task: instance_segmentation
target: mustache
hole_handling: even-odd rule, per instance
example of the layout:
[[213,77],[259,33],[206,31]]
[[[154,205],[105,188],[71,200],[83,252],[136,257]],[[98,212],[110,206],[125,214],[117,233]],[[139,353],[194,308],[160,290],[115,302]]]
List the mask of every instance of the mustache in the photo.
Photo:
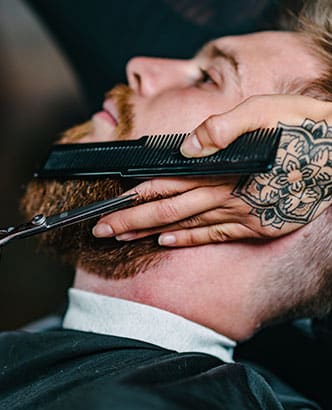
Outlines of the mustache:
[[134,119],[134,110],[133,105],[130,101],[133,91],[130,87],[124,84],[119,84],[105,94],[105,99],[110,98],[113,100],[117,110],[118,116],[118,124],[116,130],[117,138],[122,140],[129,139],[131,133],[133,129]]
[[[130,138],[130,135],[133,129],[134,119],[134,112],[133,105],[130,101],[133,91],[130,87],[124,84],[118,84],[112,89],[105,93],[105,99],[112,98],[118,113],[118,125],[116,129],[116,139],[121,139],[125,140]],[[84,123],[73,127],[64,132],[57,141],[57,143],[74,143],[79,142],[79,140],[89,134],[93,134],[93,126],[91,121],[87,121]]]
[[[91,231],[96,220],[83,222],[70,226],[44,233],[39,239],[40,247],[58,255],[65,261],[75,266],[78,265],[87,271],[103,277],[117,279],[129,277],[159,260],[160,249],[153,239],[147,239],[140,242],[140,247],[136,244],[120,243],[113,239],[102,240],[94,238]],[[95,179],[83,180],[79,179],[67,180],[34,180],[29,183],[21,203],[21,210],[29,220],[36,214],[42,213],[49,215],[58,213],[93,203],[93,202],[118,196],[137,184],[137,181],[127,180],[116,180],[107,178],[101,180]],[[132,91],[128,86],[119,85],[106,94],[106,98],[112,98],[118,112],[118,127],[119,139],[124,139],[129,136],[133,122],[133,111],[130,99]],[[81,125],[72,128],[65,133],[59,142],[66,143],[78,142],[83,137],[93,132],[93,125],[90,121]]]

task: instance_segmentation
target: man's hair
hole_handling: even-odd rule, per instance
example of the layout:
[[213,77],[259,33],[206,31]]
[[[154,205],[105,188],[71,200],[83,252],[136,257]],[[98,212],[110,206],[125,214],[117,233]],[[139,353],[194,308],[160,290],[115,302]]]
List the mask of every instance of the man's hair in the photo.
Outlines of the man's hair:
[[[127,243],[119,242],[114,239],[95,239],[90,231],[96,221],[89,221],[44,234],[41,240],[43,247],[55,253],[67,262],[75,266],[79,265],[87,271],[107,278],[118,279],[131,277],[145,270],[171,254],[171,250],[159,247],[154,237]],[[39,213],[51,214],[64,211],[77,206],[77,201],[82,206],[98,200],[106,199],[121,194],[129,187],[123,182],[106,179],[94,181],[75,180],[71,181],[54,181],[46,182],[34,181],[29,184],[26,194],[22,202],[22,208],[27,218]],[[284,28],[292,29],[302,33],[308,38],[308,46],[322,64],[321,70],[322,74],[319,78],[304,87],[300,93],[314,96],[318,98],[332,101],[332,7],[331,0],[318,0],[314,2],[308,0],[304,5],[299,13]],[[89,122],[66,132],[62,142],[72,142],[84,136],[89,130]]]
[[269,258],[265,260],[262,270],[263,274],[260,282],[256,289],[252,299],[259,310],[258,314],[268,319],[263,325],[304,317],[324,317],[332,310],[332,260],[331,256],[332,236],[331,230],[332,214],[332,208],[328,207],[321,215],[293,235],[297,235],[297,240],[291,240],[292,234],[281,241],[289,240],[293,243],[289,247],[282,245],[289,251],[283,251],[271,254]]
[[[321,64],[321,75],[316,79],[309,83],[305,83],[298,93],[327,101],[332,101],[332,4],[331,0],[302,0],[299,8],[299,2],[295,1],[284,14],[280,24],[282,29],[294,31],[303,34],[308,41],[308,48]],[[298,10],[292,10],[292,6]]]

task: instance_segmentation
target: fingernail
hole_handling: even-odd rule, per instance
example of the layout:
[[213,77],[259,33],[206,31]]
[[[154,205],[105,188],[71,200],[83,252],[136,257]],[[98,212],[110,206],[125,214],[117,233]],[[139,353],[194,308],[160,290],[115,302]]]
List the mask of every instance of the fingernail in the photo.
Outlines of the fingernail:
[[164,246],[174,244],[176,243],[176,237],[174,235],[168,234],[164,234],[166,235],[160,235],[158,239],[158,241],[159,245]]
[[92,231],[93,235],[96,237],[111,237],[115,234],[114,233],[110,225],[104,223],[100,223],[96,225],[95,225]]
[[129,232],[115,236],[116,240],[121,241],[129,241],[135,239],[137,236],[136,232]]
[[180,148],[180,150],[183,156],[188,157],[199,154],[202,150],[202,147],[196,135],[192,134],[187,138],[185,140]]

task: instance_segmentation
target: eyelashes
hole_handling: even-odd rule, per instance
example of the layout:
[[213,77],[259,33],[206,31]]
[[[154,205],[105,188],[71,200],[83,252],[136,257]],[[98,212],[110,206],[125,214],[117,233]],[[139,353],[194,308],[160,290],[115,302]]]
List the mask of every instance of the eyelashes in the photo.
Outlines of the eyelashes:
[[200,71],[200,75],[196,83],[199,86],[204,86],[202,85],[208,86],[212,86],[220,88],[223,86],[223,76],[221,72],[217,68],[213,67],[209,67],[208,69],[202,68],[200,66],[199,71]]
[[214,80],[210,74],[209,74],[208,70],[201,68],[200,69],[200,79],[199,77],[198,83],[202,83],[201,84],[205,83],[209,83],[216,84]]

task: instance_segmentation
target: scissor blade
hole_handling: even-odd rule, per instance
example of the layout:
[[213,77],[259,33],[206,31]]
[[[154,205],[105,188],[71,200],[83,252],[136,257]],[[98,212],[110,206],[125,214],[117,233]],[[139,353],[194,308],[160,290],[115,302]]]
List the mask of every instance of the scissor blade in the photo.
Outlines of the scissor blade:
[[89,219],[95,217],[118,210],[128,207],[134,203],[138,195],[135,193],[133,194],[127,195],[114,198],[110,200],[104,200],[96,202],[86,206],[63,212],[59,214],[50,216],[46,218],[47,230],[58,227],[65,226],[84,221]]
[[5,230],[0,230],[0,247],[3,246],[12,240],[24,238],[31,236],[53,229],[66,226],[84,221],[94,217],[100,216],[104,214],[109,213],[128,207],[134,203],[138,195],[135,193],[128,195],[122,196],[108,200],[98,201],[86,206],[63,212],[59,214],[53,215],[45,218],[43,215],[36,215],[31,221],[16,227],[12,227]]

